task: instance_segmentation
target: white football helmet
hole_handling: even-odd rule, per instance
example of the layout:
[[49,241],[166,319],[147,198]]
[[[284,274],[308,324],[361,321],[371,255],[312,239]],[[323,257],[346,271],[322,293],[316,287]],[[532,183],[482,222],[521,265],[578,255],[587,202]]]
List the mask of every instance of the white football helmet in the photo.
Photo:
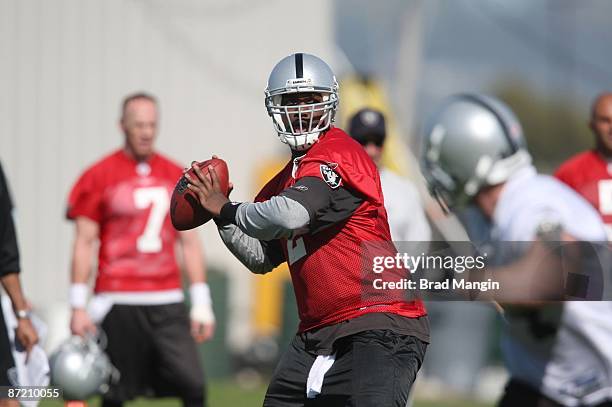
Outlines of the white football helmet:
[[[275,129],[281,141],[289,145],[292,150],[301,151],[309,149],[317,140],[321,133],[329,128],[334,120],[339,101],[338,94],[338,84],[331,68],[322,60],[314,55],[303,53],[297,53],[281,59],[273,69],[269,77],[267,87],[265,91],[265,102],[268,113],[272,118]],[[283,95],[301,93],[319,93],[322,97],[322,102],[291,106],[283,105]]]
[[433,116],[425,135],[422,156],[422,171],[430,186],[432,193],[438,200],[443,199],[445,206],[462,205],[472,198],[484,187],[499,184],[509,179],[511,175],[520,169],[531,164],[531,157],[527,150],[520,123],[512,111],[502,102],[489,96],[474,94],[460,94],[448,98]]
[[51,383],[63,389],[63,396],[65,400],[85,400],[96,394],[103,394],[108,390],[110,381],[115,382],[119,377],[119,373],[103,350],[105,346],[104,340],[91,337],[72,336],[62,344],[56,352],[50,357]]

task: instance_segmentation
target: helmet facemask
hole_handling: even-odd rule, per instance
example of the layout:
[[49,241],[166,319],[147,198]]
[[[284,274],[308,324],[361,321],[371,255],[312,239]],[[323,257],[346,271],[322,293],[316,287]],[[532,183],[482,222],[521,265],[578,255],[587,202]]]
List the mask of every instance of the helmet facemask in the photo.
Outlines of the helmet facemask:
[[281,141],[287,144],[295,151],[305,151],[315,144],[321,134],[331,127],[334,120],[339,101],[337,80],[332,70],[327,63],[312,54],[302,53],[295,53],[284,58],[277,63],[270,74],[265,92],[265,103],[267,111],[272,119],[274,127]]
[[470,203],[483,188],[493,186],[507,181],[513,173],[531,164],[531,157],[525,149],[520,149],[506,157],[493,157],[486,155],[481,156],[475,165],[473,171],[467,179],[459,179],[450,168],[444,168],[436,158],[432,160],[427,156],[422,163],[423,173],[428,183],[431,194],[446,213],[457,207],[462,207]]
[[459,206],[467,200],[461,193],[461,182],[448,173],[443,170],[437,163],[424,160],[421,164],[429,189],[430,194],[438,203],[444,213],[448,213],[457,206]]
[[[330,128],[334,120],[338,102],[336,90],[319,92],[310,90],[305,92],[294,90],[272,94],[266,93],[266,105],[268,113],[272,118],[275,129],[281,141],[289,145],[292,150],[301,151],[309,149],[318,139],[321,133]],[[286,103],[284,100],[286,96],[301,94],[306,95],[320,96],[321,102],[298,104]]]

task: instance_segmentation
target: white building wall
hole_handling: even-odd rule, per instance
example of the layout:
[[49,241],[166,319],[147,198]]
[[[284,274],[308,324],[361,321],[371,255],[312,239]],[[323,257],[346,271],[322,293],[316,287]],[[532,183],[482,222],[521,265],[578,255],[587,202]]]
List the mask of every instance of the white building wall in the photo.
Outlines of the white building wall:
[[[28,298],[49,318],[67,318],[66,298],[69,279],[69,259],[72,240],[72,225],[64,220],[65,200],[70,187],[80,172],[95,160],[123,143],[117,124],[121,99],[130,92],[144,90],[158,95],[161,107],[161,126],[158,144],[160,150],[183,163],[207,158],[214,153],[227,160],[235,187],[234,200],[249,200],[254,191],[252,170],[263,158],[279,151],[280,147],[263,104],[263,91],[270,70],[279,59],[292,52],[303,51],[318,54],[334,64],[331,19],[331,1],[314,0],[308,2],[237,0],[0,0],[0,157],[12,188],[22,256],[23,280]],[[221,266],[232,276],[234,305],[232,340],[238,347],[248,335],[249,273],[224,249],[212,222],[200,229],[210,263]],[[61,336],[56,329],[64,324],[52,321],[51,337]]]

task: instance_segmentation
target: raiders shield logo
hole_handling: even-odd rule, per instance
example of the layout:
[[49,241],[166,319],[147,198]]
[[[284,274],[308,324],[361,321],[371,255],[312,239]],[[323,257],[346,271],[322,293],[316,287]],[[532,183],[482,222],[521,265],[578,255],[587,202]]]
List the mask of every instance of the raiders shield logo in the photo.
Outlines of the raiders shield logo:
[[323,179],[332,189],[337,189],[340,185],[342,180],[340,176],[331,168],[326,164],[321,164],[320,167],[321,174]]

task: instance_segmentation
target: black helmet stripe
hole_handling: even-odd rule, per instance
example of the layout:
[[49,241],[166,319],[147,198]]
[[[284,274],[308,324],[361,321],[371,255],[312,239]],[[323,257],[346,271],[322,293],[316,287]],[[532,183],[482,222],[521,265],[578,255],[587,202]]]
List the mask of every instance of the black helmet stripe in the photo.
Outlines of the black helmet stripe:
[[297,53],[296,52],[295,57],[296,79],[297,78],[303,78],[303,54],[301,53]]

